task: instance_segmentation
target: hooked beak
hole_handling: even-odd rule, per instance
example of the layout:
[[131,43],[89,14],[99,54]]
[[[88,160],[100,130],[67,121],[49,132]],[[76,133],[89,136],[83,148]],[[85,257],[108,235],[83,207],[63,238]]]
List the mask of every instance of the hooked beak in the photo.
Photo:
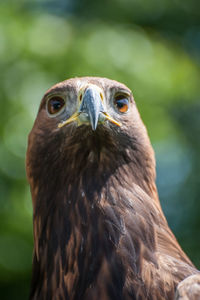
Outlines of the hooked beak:
[[59,123],[58,126],[60,128],[72,122],[73,121],[77,121],[79,125],[86,124],[90,123],[93,130],[95,131],[97,127],[98,123],[103,123],[106,119],[118,126],[121,126],[121,124],[113,119],[106,111],[106,110],[103,104],[103,93],[101,93],[101,89],[98,86],[90,84],[84,90],[82,97],[80,106],[77,112],[76,112],[68,119],[62,123]]
[[98,92],[95,88],[89,87],[85,90],[85,91],[79,110],[79,112],[88,115],[89,120],[93,130],[96,130],[98,122],[102,113],[105,113],[105,109],[104,109],[101,97],[99,91]]

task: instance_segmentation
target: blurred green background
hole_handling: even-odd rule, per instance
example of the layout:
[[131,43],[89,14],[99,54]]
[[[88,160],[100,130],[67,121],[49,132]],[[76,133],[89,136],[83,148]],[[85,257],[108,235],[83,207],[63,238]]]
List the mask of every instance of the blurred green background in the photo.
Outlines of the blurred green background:
[[148,130],[156,153],[157,165],[157,181],[161,202],[169,223],[183,248],[198,268],[200,265],[200,113],[200,9],[198,1],[190,0],[109,0],[62,0],[45,0],[27,1],[19,0],[0,3],[0,106],[1,110],[0,127],[0,294],[1,299],[27,299],[29,290],[33,242],[32,231],[32,205],[25,173],[25,156],[28,134],[35,118],[40,100],[46,90],[54,84],[67,78],[86,75],[107,77],[127,84],[133,91],[137,104]]

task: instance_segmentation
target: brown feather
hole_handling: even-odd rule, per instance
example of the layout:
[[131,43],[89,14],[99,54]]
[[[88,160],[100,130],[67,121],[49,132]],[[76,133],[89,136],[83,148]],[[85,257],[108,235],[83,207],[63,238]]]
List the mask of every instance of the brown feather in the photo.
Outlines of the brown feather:
[[33,128],[29,136],[27,156],[27,173],[31,188],[33,203],[34,245],[33,273],[30,299],[118,299],[173,299],[176,287],[179,282],[188,276],[198,272],[177,242],[167,223],[160,206],[155,183],[155,164],[154,153],[145,128],[136,107],[133,97],[131,96],[130,112],[118,117],[123,126],[118,127],[108,122],[99,125],[94,133],[89,126],[83,125],[78,127],[74,122],[58,130],[59,118],[50,118],[46,111],[46,103],[49,93],[62,93],[68,97],[69,115],[73,113],[77,99],[80,83],[91,83],[95,84],[103,89],[108,101],[116,90],[121,89],[129,90],[123,84],[103,78],[86,77],[67,80],[51,88],[44,96]]

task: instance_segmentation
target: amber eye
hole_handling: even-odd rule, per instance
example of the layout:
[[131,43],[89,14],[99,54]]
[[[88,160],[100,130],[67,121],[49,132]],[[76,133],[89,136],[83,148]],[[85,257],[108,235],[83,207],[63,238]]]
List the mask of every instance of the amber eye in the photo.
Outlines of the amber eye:
[[65,103],[64,99],[59,96],[55,96],[51,98],[50,98],[48,102],[47,107],[49,114],[53,115],[54,114],[58,113],[63,107],[65,104]]
[[129,100],[126,95],[121,94],[116,96],[115,97],[115,102],[114,100],[115,105],[117,108],[119,112],[124,113],[128,111],[129,105]]

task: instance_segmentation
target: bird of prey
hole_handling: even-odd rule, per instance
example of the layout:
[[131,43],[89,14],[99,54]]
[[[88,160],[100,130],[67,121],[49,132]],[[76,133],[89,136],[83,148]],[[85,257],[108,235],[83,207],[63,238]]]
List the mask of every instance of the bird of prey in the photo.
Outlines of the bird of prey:
[[[37,117],[29,137],[27,156],[27,174],[31,189],[33,204],[34,245],[33,269],[30,299],[110,300],[147,299],[151,300],[174,299],[177,285],[184,279],[191,275],[199,277],[199,273],[179,245],[168,225],[161,208],[155,182],[155,164],[154,153],[145,127],[138,112],[131,90],[123,84],[116,81],[97,77],[84,77],[66,80],[55,85],[47,91],[41,102]],[[184,294],[184,282],[180,293]],[[200,299],[191,297],[187,299]]]

